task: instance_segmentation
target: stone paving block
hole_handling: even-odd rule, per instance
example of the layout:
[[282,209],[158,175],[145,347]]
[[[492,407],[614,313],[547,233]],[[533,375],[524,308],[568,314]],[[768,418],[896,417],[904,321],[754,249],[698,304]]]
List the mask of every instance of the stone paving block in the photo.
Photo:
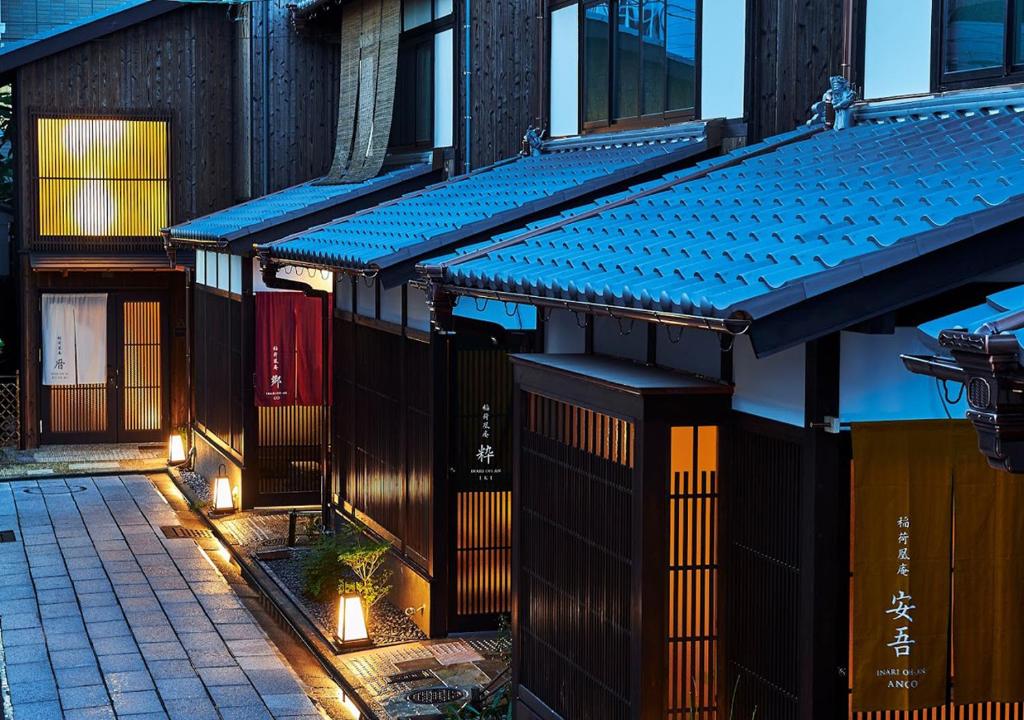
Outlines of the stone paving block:
[[185,603],[194,601],[194,596],[190,590],[174,589],[156,589],[155,592],[157,597],[161,603]]
[[188,656],[194,667],[198,668],[221,667],[230,667],[236,665],[235,659],[226,651],[193,650],[188,652]]
[[101,606],[82,608],[82,614],[83,620],[88,623],[121,620],[124,616],[120,607],[115,606]]
[[86,629],[90,637],[94,640],[101,638],[116,637],[121,636],[130,635],[131,633],[128,623],[124,620],[114,620],[110,621],[94,622],[86,624]]
[[286,694],[299,692],[299,687],[296,678],[279,663],[274,669],[268,669],[246,670],[246,674],[256,689],[262,694]]
[[250,685],[235,685],[231,686],[216,686],[209,688],[210,695],[213,699],[215,706],[219,708],[230,707],[242,707],[258,709],[263,709],[265,706],[255,688]]
[[51,651],[55,649],[86,649],[90,648],[90,641],[86,633],[82,632],[57,633],[44,633],[45,635],[47,644]]
[[54,564],[35,567],[31,568],[30,573],[35,580],[37,588],[43,588],[67,586],[70,581],[65,568],[63,564]]
[[153,681],[148,671],[144,669],[137,669],[129,671],[108,672],[104,673],[104,679],[111,693],[118,692],[129,692],[134,691],[149,690],[154,688]]
[[171,626],[164,620],[162,625],[137,626],[133,626],[133,633],[138,642],[143,643],[176,641],[178,638]]
[[99,656],[97,659],[101,668],[104,672],[111,672],[136,670],[145,666],[144,660],[139,652]]
[[63,689],[65,688],[78,687],[92,685],[101,685],[103,681],[99,671],[95,664],[86,666],[67,668],[60,668],[55,671],[56,679],[59,688]]
[[48,661],[48,656],[47,649],[44,643],[40,642],[35,644],[28,644],[5,647],[4,652],[6,665],[11,666],[24,663],[31,663],[44,661]]
[[265,694],[261,697],[273,715],[296,715],[302,713],[308,714],[316,716],[316,710],[306,695],[302,693],[289,693],[285,694]]
[[[189,698],[187,699],[172,699],[164,701],[170,720],[220,720],[223,716],[219,714],[208,698]],[[248,720],[257,720],[258,716],[250,716]]]
[[3,616],[3,624],[4,630],[15,630],[40,627],[41,620],[38,614],[34,610],[31,612],[15,613]]
[[112,692],[110,696],[114,707],[115,712],[118,716],[148,713],[163,713],[163,708],[155,690],[145,690],[132,692]]
[[173,699],[195,698],[200,697],[206,699],[207,691],[202,681],[197,677],[184,677],[182,678],[166,678],[157,680],[156,684],[159,695],[166,701]]
[[241,707],[224,707],[219,709],[222,720],[273,720],[273,717],[265,707],[260,709]]
[[53,720],[61,717],[61,709],[59,703],[55,700],[43,702],[29,702],[19,703],[17,710],[17,720]]
[[40,607],[39,612],[45,623],[48,618],[57,618],[79,616],[79,608],[77,603],[71,602],[64,602],[45,605]]
[[227,640],[227,646],[230,651],[235,657],[264,655],[274,655],[275,651],[266,639],[262,638],[258,639],[234,640]]
[[250,681],[243,671],[236,665],[228,667],[221,667],[199,668],[198,673],[204,684],[209,687],[227,685],[251,685]]
[[76,598],[75,592],[70,586],[70,581],[68,587],[40,590],[36,598],[37,603],[41,606],[49,604],[60,603],[75,602]]
[[130,610],[147,611],[161,611],[161,604],[153,593],[141,593],[133,597],[121,597],[121,606],[126,611]]
[[184,644],[184,636],[192,634],[215,634],[215,630],[213,624],[203,614],[202,616],[183,618],[171,618],[172,625]]
[[153,591],[148,584],[123,584],[119,585],[114,589],[117,596],[122,600],[132,598],[151,598],[155,597]]
[[100,565],[95,567],[73,567],[69,568],[68,573],[74,582],[80,581],[102,579],[106,578],[106,573]]
[[127,635],[93,639],[93,646],[97,656],[109,655],[113,655],[138,652],[139,648],[132,636]]
[[113,588],[108,580],[104,578],[102,579],[78,580],[74,581],[74,586],[76,591],[79,595],[83,595],[91,593],[107,593],[112,592]]
[[225,624],[242,623],[252,621],[252,615],[242,607],[237,609],[214,609],[208,611],[208,615],[211,621],[216,625]]
[[42,622],[44,633],[47,637],[56,634],[74,633],[81,634],[85,634],[86,626],[76,609],[73,615],[54,616],[42,618]]
[[182,645],[178,642],[165,642],[139,643],[140,650],[147,661],[156,660],[185,659],[188,657]]
[[[35,612],[37,606],[34,598],[24,598],[22,599],[0,600],[0,617],[4,617],[10,614],[25,613]],[[4,582],[9,581],[8,578],[4,578]]]
[[107,691],[103,684],[63,688],[59,691],[62,708],[69,709],[95,707],[102,707],[109,703]]
[[88,593],[78,590],[78,599],[80,604],[83,608],[87,607],[102,606],[117,606],[117,597],[113,593],[108,591],[102,592],[92,592]]
[[166,576],[156,576],[151,578],[149,583],[154,590],[159,594],[160,591],[175,590],[188,590],[188,584],[178,575],[168,575]]
[[84,666],[95,665],[96,661],[94,654],[88,649],[83,648],[75,649],[58,649],[50,648],[50,661],[54,670],[61,668],[80,667]]
[[22,703],[43,702],[54,701],[58,699],[56,683],[51,673],[45,678],[34,678],[26,682],[10,682],[9,685],[12,701],[16,706]]
[[44,642],[44,636],[41,627],[33,627],[29,628],[13,630],[4,629],[3,640],[5,648],[26,644],[35,644]]
[[38,679],[51,678],[52,674],[49,662],[46,659],[36,662],[13,665],[7,668],[7,681],[13,685],[23,683],[28,684]]
[[167,679],[188,678],[192,678],[196,676],[197,671],[187,659],[176,659],[172,660],[160,660],[150,661],[147,665],[151,675],[156,681]]
[[35,594],[33,588],[30,584],[26,585],[20,585],[0,587],[0,600],[33,598]]

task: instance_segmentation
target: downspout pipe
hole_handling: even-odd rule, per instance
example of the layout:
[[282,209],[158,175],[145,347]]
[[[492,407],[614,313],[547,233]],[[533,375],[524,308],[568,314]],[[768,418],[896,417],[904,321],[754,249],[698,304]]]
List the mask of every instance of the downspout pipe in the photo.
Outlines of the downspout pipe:
[[464,172],[468,174],[471,169],[470,151],[471,147],[470,129],[471,123],[471,73],[472,69],[471,56],[471,0],[464,0],[464,113]]
[[320,446],[321,478],[321,514],[322,526],[325,531],[331,527],[330,522],[328,461],[328,435],[330,427],[327,421],[329,404],[327,391],[330,386],[329,363],[332,356],[329,330],[331,321],[330,292],[315,289],[309,284],[295,280],[280,278],[276,274],[279,266],[268,263],[264,255],[259,255],[263,283],[270,289],[302,292],[306,296],[320,298],[322,311],[322,345],[324,357],[321,364],[322,410]]

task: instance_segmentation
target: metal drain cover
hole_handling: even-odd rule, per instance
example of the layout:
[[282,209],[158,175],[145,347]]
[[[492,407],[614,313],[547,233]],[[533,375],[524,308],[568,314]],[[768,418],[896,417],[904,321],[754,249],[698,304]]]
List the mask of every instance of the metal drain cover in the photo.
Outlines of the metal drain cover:
[[26,488],[22,491],[29,494],[50,495],[71,494],[87,491],[87,487],[79,485],[71,486],[51,486],[42,485],[38,487]]
[[188,528],[176,525],[174,526],[161,526],[161,530],[167,539],[179,539],[208,538],[213,536],[209,530],[201,528]]
[[13,530],[0,530],[0,543],[16,542],[16,538],[15,534]]
[[419,705],[437,705],[455,702],[468,698],[468,693],[460,688],[442,687],[431,687],[414,690],[410,692],[406,696],[409,702]]

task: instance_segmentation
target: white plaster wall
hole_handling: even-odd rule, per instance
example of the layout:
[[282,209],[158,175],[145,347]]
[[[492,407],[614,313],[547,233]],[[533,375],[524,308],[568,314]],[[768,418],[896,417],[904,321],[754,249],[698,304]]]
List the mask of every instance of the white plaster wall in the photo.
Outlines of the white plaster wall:
[[345,311],[352,312],[352,281],[349,275],[342,274],[337,282],[335,293],[335,300],[336,308]]
[[[284,279],[306,283],[316,290],[334,292],[334,277],[333,273],[321,270],[285,265],[278,270],[277,277]],[[253,287],[253,292],[278,291],[268,287],[264,284],[257,257],[252,259]]]
[[453,30],[449,29],[434,35],[434,147],[450,147],[453,142],[453,127],[454,97],[453,93],[454,73]]
[[[906,370],[899,358],[900,354],[931,354],[915,328],[897,328],[893,335],[877,335],[845,332],[841,333],[840,402],[840,419],[845,422],[923,419],[945,419],[947,415],[935,380],[925,376],[915,375]],[[949,414],[954,418],[963,418],[966,411],[966,403],[962,400],[958,405],[949,406]],[[950,397],[956,397],[960,385],[949,384]]]
[[403,309],[402,286],[390,288],[382,288],[381,295],[380,319],[384,321],[400,325],[402,322]]
[[425,290],[412,285],[408,285],[407,308],[407,323],[408,327],[426,332],[429,331],[429,327],[430,315],[427,303],[427,298]]
[[531,330],[536,328],[536,308],[530,305],[516,304],[509,304],[492,300],[486,301],[469,297],[460,297],[452,313],[457,316],[493,323],[510,330]]
[[932,0],[866,0],[864,94],[866,99],[873,99],[929,92],[931,88],[931,64]]
[[[700,112],[703,118],[740,118],[744,116],[746,0],[714,0],[702,4]],[[890,2],[904,0],[884,0]]]
[[647,353],[647,327],[645,323],[637,321],[624,320],[620,322],[607,317],[594,317],[594,353],[627,359],[639,362],[645,362]]
[[721,375],[721,347],[718,333],[694,329],[668,328],[660,325],[657,331],[657,352],[656,359],[659,366],[696,374],[718,379]]
[[577,3],[557,10],[551,13],[550,86],[550,135],[555,137],[576,135],[579,131],[579,8]]
[[352,280],[356,285],[356,313],[364,317],[376,318],[376,280],[357,277]]
[[544,352],[551,354],[584,353],[586,348],[585,330],[579,326],[573,313],[563,310],[553,310],[550,314],[545,325]]
[[801,345],[763,358],[756,358],[748,338],[742,335],[736,339],[734,347],[733,370],[735,387],[733,399],[733,409],[743,412],[800,427],[804,426],[805,394],[805,347]]

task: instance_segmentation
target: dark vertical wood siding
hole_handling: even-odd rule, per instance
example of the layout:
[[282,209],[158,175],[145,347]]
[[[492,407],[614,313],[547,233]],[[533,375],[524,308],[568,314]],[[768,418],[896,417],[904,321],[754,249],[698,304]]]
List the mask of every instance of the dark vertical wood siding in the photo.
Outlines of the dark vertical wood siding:
[[[241,63],[248,59],[250,64],[239,66],[241,75],[250,79],[251,105],[241,112],[250,121],[252,190],[255,196],[290,186],[324,174],[329,167],[333,157],[339,87],[339,46],[319,33],[315,35],[298,33],[292,25],[286,2],[249,3],[246,12],[250,14],[244,21],[252,31],[243,35],[252,38],[249,49],[242,48],[239,54]],[[262,188],[265,158],[269,163],[267,170],[268,188]],[[265,85],[269,85],[269,94],[265,93]],[[268,16],[264,19],[264,5]]]
[[632,506],[634,490],[633,463],[636,433],[631,422],[524,391],[522,399],[519,457],[519,494],[516,511],[519,515],[517,580],[519,652],[515,661],[519,683],[562,717],[604,720],[631,717],[630,661],[633,643],[631,619],[633,592]]
[[789,131],[808,120],[810,107],[827,89],[829,76],[841,73],[843,41],[843,0],[752,0],[748,5],[747,99],[749,143],[777,133]]
[[[539,125],[540,52],[539,45],[544,27],[539,0],[472,0],[470,49],[472,65],[470,80],[470,160],[473,169],[513,156],[520,150],[522,137],[529,125]],[[456,89],[455,128],[457,173],[463,172],[465,138],[464,43],[464,0],[454,0],[459,21],[455,26]]]
[[756,716],[782,720],[797,718],[800,679],[798,645],[800,568],[799,563],[800,492],[802,480],[802,449],[796,428],[789,434],[782,425],[738,415],[731,430],[729,450],[722,458],[728,462],[720,499],[723,518],[720,627],[723,677],[719,693],[726,716],[740,718]]
[[432,515],[432,426],[429,345],[398,334],[344,320],[335,323],[338,350],[335,439],[334,444],[338,469],[336,484],[343,500],[349,504],[357,516],[394,542],[399,552],[429,573],[433,556],[431,545]]
[[221,208],[233,202],[232,155],[233,119],[232,92],[232,34],[230,18],[226,7],[190,6],[53,55],[20,68],[16,75],[17,143],[15,148],[21,181],[19,191],[22,238],[32,237],[35,220],[28,211],[35,189],[27,179],[31,177],[32,143],[31,113],[40,112],[116,114],[133,112],[167,115],[171,120],[171,220],[175,223]]

